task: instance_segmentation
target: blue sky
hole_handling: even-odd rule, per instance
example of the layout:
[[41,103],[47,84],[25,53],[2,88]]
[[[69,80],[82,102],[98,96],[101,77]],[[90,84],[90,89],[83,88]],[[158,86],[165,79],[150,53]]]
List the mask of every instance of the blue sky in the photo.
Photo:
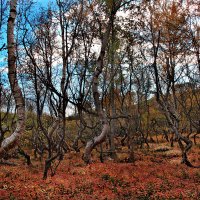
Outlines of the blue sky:
[[49,0],[35,0],[35,2],[41,3],[43,5],[47,5],[49,1],[50,2],[52,1]]
[[[3,50],[5,51],[1,51],[0,54],[0,72],[2,71],[5,66],[7,66],[7,59],[6,61],[7,55],[7,50]],[[6,43],[6,22],[2,28],[0,35],[0,49],[4,43]],[[37,4],[34,4],[38,6],[36,7],[44,6],[42,7],[47,7],[48,3],[55,2],[57,1],[55,0],[35,0],[33,1]]]
[[56,0],[51,1],[53,0],[35,0],[35,2],[37,2],[43,6],[47,6],[49,4],[47,3],[56,2]]

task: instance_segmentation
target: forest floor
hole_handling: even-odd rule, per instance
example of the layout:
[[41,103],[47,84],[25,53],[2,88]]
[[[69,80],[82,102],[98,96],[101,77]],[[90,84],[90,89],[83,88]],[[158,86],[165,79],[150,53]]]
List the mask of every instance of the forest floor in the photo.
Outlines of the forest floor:
[[[136,199],[141,200],[156,199],[200,199],[200,169],[194,168],[190,168],[180,163],[181,161],[180,151],[176,147],[172,149],[168,146],[164,145],[158,145],[154,144],[153,148],[140,150],[135,151],[135,157],[136,161],[133,163],[128,163],[122,162],[127,155],[119,154],[120,162],[117,163],[111,160],[107,160],[103,163],[100,163],[97,157],[92,164],[86,166],[83,162],[79,153],[71,153],[67,154],[61,163],[53,177],[49,176],[46,180],[42,180],[43,165],[38,161],[32,159],[33,166],[27,166],[22,158],[12,161],[18,164],[15,166],[10,166],[0,165],[0,199],[20,200],[43,199],[57,200],[61,199],[68,200],[78,199],[91,200],[95,199],[104,200],[126,200]],[[200,165],[200,145],[196,145],[192,149],[189,154],[190,161],[196,165]]]

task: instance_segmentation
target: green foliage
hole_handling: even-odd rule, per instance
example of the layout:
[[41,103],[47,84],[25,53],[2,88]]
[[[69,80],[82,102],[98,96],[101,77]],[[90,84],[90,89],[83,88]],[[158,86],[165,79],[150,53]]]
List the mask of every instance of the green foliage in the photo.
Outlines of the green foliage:
[[126,182],[122,180],[115,177],[113,177],[108,174],[103,174],[102,177],[102,179],[111,183],[112,183],[112,185],[116,187],[119,186],[123,188],[125,188],[129,186],[129,183]]
[[103,4],[104,2],[105,4],[109,10],[112,10],[113,5],[113,1],[115,0],[101,0]]
[[181,177],[184,179],[189,179],[189,177],[190,179],[189,174],[186,170],[182,169],[181,172]]
[[15,196],[11,193],[9,199],[12,200],[16,200]]

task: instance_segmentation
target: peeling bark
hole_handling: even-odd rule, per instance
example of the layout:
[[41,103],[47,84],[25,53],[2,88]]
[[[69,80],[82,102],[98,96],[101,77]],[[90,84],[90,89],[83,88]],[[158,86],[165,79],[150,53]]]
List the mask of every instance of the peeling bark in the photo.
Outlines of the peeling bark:
[[17,11],[16,13],[17,0],[11,0],[10,3],[10,14],[8,19],[7,28],[7,32],[8,52],[8,75],[12,93],[14,98],[17,110],[17,125],[15,131],[8,137],[2,141],[0,149],[0,158],[3,157],[4,153],[8,151],[12,148],[15,147],[18,141],[19,137],[23,134],[25,127],[25,104],[21,89],[20,89],[17,78],[16,61],[16,49],[15,45],[14,32],[15,22]]
[[96,110],[98,114],[99,119],[102,125],[102,130],[99,136],[98,136],[87,142],[85,149],[84,157],[83,158],[86,163],[91,163],[91,153],[95,146],[96,146],[104,141],[109,131],[109,125],[106,114],[103,110],[102,107],[100,99],[100,94],[98,90],[99,80],[98,80],[101,73],[102,73],[103,67],[103,61],[109,38],[109,37],[111,30],[111,24],[112,26],[111,20],[113,20],[113,17],[111,17],[108,25],[107,30],[104,36],[102,41],[102,45],[99,57],[97,61],[96,68],[93,75],[92,84],[92,89],[95,106]]
[[107,134],[109,133],[110,129],[109,123],[105,112],[102,108],[102,105],[100,99],[100,93],[98,89],[99,83],[99,77],[102,72],[104,65],[103,63],[106,50],[106,49],[108,45],[110,35],[116,12],[120,7],[122,1],[121,0],[116,3],[113,3],[112,7],[112,11],[110,12],[110,16],[106,31],[102,38],[102,44],[100,54],[97,60],[96,67],[96,68],[93,74],[92,85],[92,89],[95,107],[99,119],[101,124],[102,124],[102,130],[100,134],[92,139],[93,140],[88,141],[85,148],[85,152],[83,158],[86,163],[91,163],[91,153],[92,151],[97,145],[102,143],[105,139]]
[[91,164],[91,153],[92,151],[97,145],[102,143],[105,139],[107,134],[108,134],[109,130],[109,124],[107,120],[107,116],[103,117],[103,121],[105,122],[102,122],[102,130],[100,134],[100,135],[97,136],[92,139],[93,140],[88,141],[86,145],[83,160],[84,158],[85,163],[89,164],[90,162]]

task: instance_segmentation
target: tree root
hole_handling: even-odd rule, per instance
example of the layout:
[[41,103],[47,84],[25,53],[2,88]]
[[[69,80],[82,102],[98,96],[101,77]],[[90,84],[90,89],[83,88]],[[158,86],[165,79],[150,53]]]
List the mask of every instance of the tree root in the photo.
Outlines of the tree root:
[[17,166],[17,164],[12,162],[6,161],[3,159],[0,160],[0,165],[14,166]]

